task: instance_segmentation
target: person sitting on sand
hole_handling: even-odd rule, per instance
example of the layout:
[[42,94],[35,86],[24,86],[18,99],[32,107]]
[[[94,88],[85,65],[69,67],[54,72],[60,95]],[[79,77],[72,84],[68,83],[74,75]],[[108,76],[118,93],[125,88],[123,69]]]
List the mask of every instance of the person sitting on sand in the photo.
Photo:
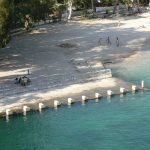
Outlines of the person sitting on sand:
[[20,77],[18,81],[19,85],[21,83],[22,77]]
[[18,78],[20,79],[16,78],[15,80],[15,84],[16,84],[20,83],[18,84],[25,86],[31,82],[31,81],[28,77],[24,76],[22,77]]
[[31,81],[28,77],[24,76],[23,75],[23,79],[26,84],[29,84]]
[[23,79],[23,85],[26,86],[28,82],[28,78],[24,76]]
[[15,77],[15,84],[18,84],[19,82],[18,76],[16,79]]

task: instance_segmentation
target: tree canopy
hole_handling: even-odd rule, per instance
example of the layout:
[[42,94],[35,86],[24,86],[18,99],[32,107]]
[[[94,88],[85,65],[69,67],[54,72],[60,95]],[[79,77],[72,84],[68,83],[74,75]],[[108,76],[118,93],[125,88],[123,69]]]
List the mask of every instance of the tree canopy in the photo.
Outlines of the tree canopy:
[[[68,11],[68,19],[71,19],[72,7],[75,7],[77,11],[78,10],[86,10],[90,8],[91,9],[92,8],[94,12],[96,6],[105,6],[116,5],[120,2],[125,3],[128,5],[132,3],[134,1],[130,0],[80,0],[0,0],[0,47],[4,47],[9,40],[10,39],[9,32],[11,30],[17,28],[24,27],[28,28],[31,22],[34,23],[41,21],[46,21],[48,18],[52,17],[54,21],[58,18],[61,19],[61,15],[63,11],[66,12]],[[140,0],[140,2],[147,2],[147,0]],[[139,2],[139,0],[135,1]]]
[[9,29],[11,20],[10,16],[11,12],[11,2],[8,0],[0,0],[0,47],[4,47],[9,40]]

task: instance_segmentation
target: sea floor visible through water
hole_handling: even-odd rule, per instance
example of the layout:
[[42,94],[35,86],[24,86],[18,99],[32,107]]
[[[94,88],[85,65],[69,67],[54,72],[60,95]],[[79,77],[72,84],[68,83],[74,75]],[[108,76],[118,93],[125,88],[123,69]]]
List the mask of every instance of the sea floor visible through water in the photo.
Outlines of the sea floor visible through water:
[[[47,108],[40,113],[35,111],[32,111],[27,114],[27,116],[23,116],[22,114],[11,117],[7,121],[4,117],[0,119],[0,148],[3,150],[46,150],[114,150],[146,150],[150,149],[150,115],[150,93],[141,91],[133,94],[129,94],[122,96],[115,96],[110,99],[108,98],[101,98],[98,103],[94,100],[89,101],[83,105],[79,102],[75,103],[69,109],[66,105],[61,107],[56,110]],[[125,80],[130,81],[134,83],[139,83],[143,78],[146,86],[150,87],[150,83],[149,76],[150,72],[149,63],[150,65],[149,55],[143,55],[138,59],[132,60],[132,63],[124,62],[120,64],[112,66],[112,70],[114,75]]]

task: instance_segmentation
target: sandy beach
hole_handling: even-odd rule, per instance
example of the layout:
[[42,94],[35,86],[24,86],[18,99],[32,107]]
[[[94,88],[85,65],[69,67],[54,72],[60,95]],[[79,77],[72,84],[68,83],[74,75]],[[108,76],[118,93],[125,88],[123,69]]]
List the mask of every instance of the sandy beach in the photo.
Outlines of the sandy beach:
[[[0,67],[0,113],[1,115],[5,114],[5,110],[9,108],[14,112],[21,112],[23,105],[27,105],[36,110],[39,102],[43,102],[46,106],[53,107],[54,100],[58,99],[61,103],[66,104],[69,97],[76,101],[80,101],[82,95],[86,95],[90,99],[94,98],[95,91],[99,93],[103,96],[106,96],[107,90],[112,90],[115,94],[119,94],[119,88],[123,87],[127,89],[127,91],[131,91],[131,86],[135,83],[131,83],[112,77],[111,71],[109,71],[109,65],[118,64],[122,61],[130,62],[139,57],[139,51],[141,55],[150,49],[150,27],[142,27],[144,23],[150,21],[150,13],[146,13],[135,16],[120,18],[120,25],[118,28],[118,20],[114,19],[106,19],[100,20],[100,19],[76,21],[72,21],[66,24],[50,24],[37,27],[31,32],[13,37],[11,42],[6,48],[0,49],[1,54],[0,58],[1,62]],[[30,69],[30,75],[28,75],[31,80],[31,85],[24,87],[14,83],[14,79],[20,76],[27,75],[27,70]],[[119,37],[119,46],[116,45],[116,37]],[[109,35],[111,44],[106,43]]]

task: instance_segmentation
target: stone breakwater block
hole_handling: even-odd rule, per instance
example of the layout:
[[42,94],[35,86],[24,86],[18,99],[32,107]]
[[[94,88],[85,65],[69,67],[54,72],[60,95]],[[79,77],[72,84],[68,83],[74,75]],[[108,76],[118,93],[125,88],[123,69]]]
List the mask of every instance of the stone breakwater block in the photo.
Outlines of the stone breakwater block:
[[10,109],[6,109],[5,114],[6,112],[6,116],[12,115],[13,113]]
[[23,106],[23,112],[25,112],[30,111],[30,107],[26,106]]
[[107,94],[108,96],[112,96],[113,94],[114,93],[110,90],[107,90]]
[[73,103],[73,99],[72,98],[68,98],[68,105],[71,105]]
[[120,87],[120,93],[123,94],[126,92],[125,89],[126,88]]
[[86,101],[88,98],[86,96],[82,96],[82,101]]
[[132,91],[136,91],[137,89],[138,88],[134,85],[132,85]]
[[97,98],[97,99],[101,97],[101,94],[97,93],[95,93],[95,98]]
[[144,80],[142,80],[141,83],[141,88],[144,88]]
[[43,103],[39,103],[39,109],[45,108],[45,105]]
[[56,108],[62,104],[57,100],[54,100],[54,107]]

